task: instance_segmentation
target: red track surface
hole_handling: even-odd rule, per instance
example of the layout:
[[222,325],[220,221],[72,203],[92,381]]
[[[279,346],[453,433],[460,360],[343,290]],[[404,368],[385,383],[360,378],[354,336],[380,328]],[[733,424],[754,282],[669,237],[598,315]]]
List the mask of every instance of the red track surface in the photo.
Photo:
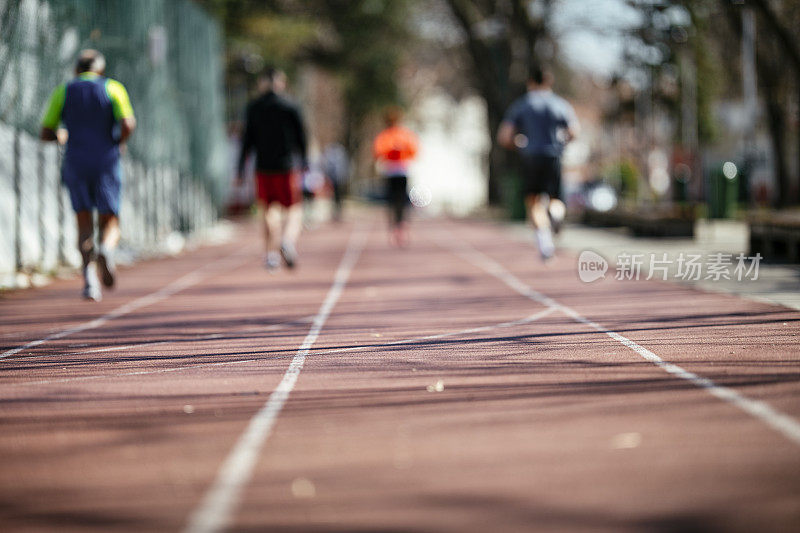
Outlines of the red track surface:
[[[13,293],[0,300],[0,352],[68,330],[70,334],[0,357],[0,526],[1,530],[181,531],[205,505],[223,464],[286,373],[329,292],[352,231],[368,231],[367,240],[337,300],[312,347],[289,398],[281,407],[238,491],[230,490],[230,513],[219,515],[225,529],[244,531],[794,531],[800,529],[800,441],[790,435],[800,419],[800,348],[797,312],[658,282],[579,282],[571,255],[542,266],[533,249],[512,240],[502,228],[480,223],[429,221],[415,223],[413,244],[406,250],[390,249],[382,228],[327,227],[302,236],[300,269],[271,276],[261,268],[258,235],[247,226],[231,244],[200,249],[177,258],[147,262],[122,271],[120,286],[99,305],[80,302],[78,280],[61,281],[43,289]],[[720,398],[684,376],[669,373],[608,334],[575,319],[576,313],[723,389]],[[568,307],[552,309],[513,290],[515,279]],[[116,314],[88,328],[86,323],[116,310]],[[753,405],[767,407],[767,414],[746,412]],[[775,415],[788,424],[776,430]]]

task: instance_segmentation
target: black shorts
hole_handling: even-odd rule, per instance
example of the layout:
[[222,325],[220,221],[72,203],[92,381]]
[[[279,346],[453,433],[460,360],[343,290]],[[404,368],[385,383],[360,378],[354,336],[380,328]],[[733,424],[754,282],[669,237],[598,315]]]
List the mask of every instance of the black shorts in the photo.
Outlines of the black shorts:
[[522,158],[522,191],[525,196],[547,193],[551,198],[561,198],[561,163],[559,157],[539,155],[540,156],[530,156]]

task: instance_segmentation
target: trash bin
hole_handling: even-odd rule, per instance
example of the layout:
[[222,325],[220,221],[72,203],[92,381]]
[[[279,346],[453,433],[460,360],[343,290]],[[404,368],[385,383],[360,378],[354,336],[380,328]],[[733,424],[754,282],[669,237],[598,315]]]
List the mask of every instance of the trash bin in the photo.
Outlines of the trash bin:
[[526,211],[522,186],[522,181],[519,172],[510,170],[502,175],[501,187],[503,207],[511,220],[526,220]]
[[735,214],[739,196],[739,172],[737,166],[732,162],[728,161],[715,167],[709,174],[710,179],[709,196],[708,200],[709,204],[709,218],[730,218]]

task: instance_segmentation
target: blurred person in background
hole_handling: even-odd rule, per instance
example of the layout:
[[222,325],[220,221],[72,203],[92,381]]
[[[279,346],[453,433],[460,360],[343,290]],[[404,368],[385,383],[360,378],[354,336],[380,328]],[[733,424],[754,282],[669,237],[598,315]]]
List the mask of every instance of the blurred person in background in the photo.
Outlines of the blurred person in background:
[[337,142],[333,142],[326,145],[321,156],[321,162],[322,170],[329,182],[332,188],[334,204],[333,219],[337,222],[341,220],[342,214],[342,203],[349,175],[349,160],[346,150],[343,145]]
[[323,195],[326,183],[324,174],[320,167],[318,160],[312,160],[302,174],[303,215],[303,224],[306,229],[312,229],[316,227],[319,218],[316,214],[317,198]]
[[296,160],[303,169],[307,169],[307,140],[300,109],[282,95],[286,87],[286,76],[283,71],[269,67],[259,79],[259,96],[248,105],[237,174],[237,185],[243,183],[245,166],[249,154],[254,151],[256,155],[256,196],[263,225],[266,252],[265,265],[270,272],[279,269],[281,258],[288,268],[295,268],[297,259],[296,245],[302,226],[302,208],[301,173],[297,168]]
[[[254,162],[251,158],[246,164],[241,184],[237,181],[235,185],[230,190],[228,194],[227,205],[227,214],[236,215],[249,212],[255,198],[254,194],[255,188],[252,182],[254,181]],[[244,125],[241,120],[236,120],[228,122],[227,131],[227,137],[228,145],[227,150],[230,176],[236,176],[238,172],[239,159]]]
[[399,108],[393,107],[387,110],[385,114],[386,128],[378,134],[373,143],[373,153],[385,182],[385,195],[389,206],[390,228],[390,238],[393,245],[398,246],[403,246],[407,244],[409,239],[407,226],[405,218],[408,199],[408,168],[418,152],[418,138],[413,132],[399,124],[402,114]]
[[573,108],[567,101],[553,93],[552,86],[554,79],[552,72],[537,63],[532,63],[529,68],[527,88],[528,92],[509,107],[497,133],[498,144],[510,150],[516,150],[521,154],[523,188],[527,215],[535,230],[540,254],[545,261],[554,255],[553,228],[557,231],[565,216],[566,209],[561,197],[561,157],[565,145],[578,134],[579,124]]
[[[99,267],[103,286],[114,287],[116,274],[114,253],[120,238],[119,219],[121,184],[120,147],[134,131],[136,123],[126,88],[117,81],[104,77],[106,62],[104,56],[96,50],[82,50],[77,60],[74,79],[57,87],[51,96],[43,118],[40,138],[44,141],[64,141],[58,126],[63,123],[67,131],[66,149],[62,164],[62,181],[68,189],[78,226],[78,247],[81,254],[84,285],[82,295],[86,300],[101,301],[102,295],[97,271]],[[99,247],[95,247],[94,210],[98,213],[99,233]]]

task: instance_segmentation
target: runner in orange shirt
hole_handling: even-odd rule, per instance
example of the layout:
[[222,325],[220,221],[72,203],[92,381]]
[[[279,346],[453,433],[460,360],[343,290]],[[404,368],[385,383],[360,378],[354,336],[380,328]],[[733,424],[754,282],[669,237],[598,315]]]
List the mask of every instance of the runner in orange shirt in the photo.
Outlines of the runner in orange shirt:
[[402,114],[399,108],[393,107],[385,113],[386,129],[379,133],[373,144],[373,152],[385,181],[386,198],[389,206],[390,224],[390,237],[393,244],[397,246],[405,246],[408,242],[408,232],[405,220],[405,212],[408,201],[407,185],[408,181],[408,167],[416,155],[418,148],[417,136],[410,130],[399,125]]

